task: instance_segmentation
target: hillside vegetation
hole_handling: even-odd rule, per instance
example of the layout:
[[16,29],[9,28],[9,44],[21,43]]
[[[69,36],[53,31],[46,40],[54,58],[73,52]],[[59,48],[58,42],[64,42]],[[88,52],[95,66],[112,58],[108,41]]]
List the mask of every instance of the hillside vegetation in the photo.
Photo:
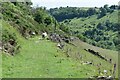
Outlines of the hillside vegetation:
[[1,7],[2,13],[2,19],[3,25],[1,26],[4,26],[3,29],[2,39],[3,47],[5,47],[5,51],[7,51],[7,52],[12,54],[16,53],[15,50],[16,52],[15,48],[18,49],[20,48],[20,46],[18,42],[20,42],[16,39],[19,39],[15,36],[17,36],[16,32],[14,32],[8,27],[6,23],[10,24],[10,25],[18,31],[21,36],[27,39],[33,36],[38,35],[45,31],[49,33],[53,32],[57,31],[55,32],[64,33],[61,31],[59,31],[59,26],[57,22],[53,17],[49,15],[45,9],[41,7],[37,8],[34,8],[30,7],[32,3],[31,2],[27,3],[29,2],[20,2],[22,3],[16,2],[4,2]]
[[60,22],[62,17],[61,28],[61,29],[70,34],[79,37],[82,41],[86,42],[95,46],[101,47],[106,49],[119,50],[119,42],[120,42],[118,38],[119,33],[120,29],[119,27],[120,25],[118,21],[118,12],[120,12],[116,9],[119,9],[119,6],[115,5],[113,5],[109,7],[108,5],[104,5],[104,7],[98,8],[97,7],[93,8],[82,8],[72,7],[68,7],[54,8],[49,10],[50,13]]
[[[2,12],[2,16],[0,20],[2,24],[2,30],[0,30],[2,34],[0,41],[0,52],[1,50],[0,56],[2,60],[2,63],[0,60],[1,65],[0,66],[3,69],[0,69],[0,73],[2,73],[0,76],[2,78],[96,78],[99,76],[111,76],[117,78],[118,78],[118,57],[117,59],[118,54],[117,51],[109,50],[93,46],[89,44],[84,42],[78,38],[73,35],[72,36],[69,32],[70,29],[74,29],[70,32],[72,32],[76,29],[77,31],[77,28],[75,28],[70,24],[74,24],[77,20],[86,19],[85,22],[89,19],[84,18],[74,19],[69,22],[71,23],[63,22],[62,26],[61,23],[57,22],[57,20],[48,13],[44,7],[39,7],[35,8],[31,7],[32,3],[30,2],[3,2],[0,8],[1,8]],[[55,39],[58,38],[59,37],[61,41],[61,44],[63,44],[63,48],[58,47],[59,40]],[[48,38],[43,38],[42,35],[43,32],[47,32]],[[49,38],[53,33],[55,37],[53,40]],[[83,29],[79,29],[79,30],[86,31],[87,27]],[[92,18],[97,15],[93,15],[90,19]],[[107,73],[103,72],[107,69]],[[115,13],[116,15],[116,11],[112,13],[114,14]],[[66,26],[71,25],[69,28]],[[54,39],[57,40],[55,42]],[[116,65],[116,67],[113,66]]]
[[120,8],[118,5],[114,5],[108,6],[107,4],[105,5],[103,6],[105,7],[99,7],[101,8],[95,7],[89,7],[91,8],[87,7],[71,7],[67,6],[67,7],[53,8],[52,8],[47,11],[59,21],[61,22],[62,21],[66,19],[72,19],[76,17],[79,18],[83,18],[91,16],[97,14],[98,16],[98,18],[100,18],[106,15],[106,13],[111,13],[115,11],[113,10],[116,10]]

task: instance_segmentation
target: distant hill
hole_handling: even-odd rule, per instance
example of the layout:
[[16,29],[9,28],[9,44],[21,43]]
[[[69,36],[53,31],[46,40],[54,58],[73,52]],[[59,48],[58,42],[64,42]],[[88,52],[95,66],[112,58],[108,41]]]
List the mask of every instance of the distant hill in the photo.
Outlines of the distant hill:
[[106,13],[111,13],[115,11],[113,10],[116,10],[120,8],[118,5],[112,5],[110,6],[106,4],[107,5],[103,5],[105,6],[98,8],[100,7],[89,7],[91,8],[87,7],[71,7],[67,6],[67,7],[54,8],[50,8],[48,11],[51,15],[55,17],[56,20],[61,22],[62,21],[66,19],[72,19],[76,17],[79,18],[83,18],[91,16],[97,14],[99,19],[101,17],[102,17],[106,15]]
[[72,35],[74,35],[78,37],[85,42],[86,42],[95,46],[96,46],[108,49],[117,50],[119,45],[118,33],[120,29],[119,27],[120,25],[118,22],[118,12],[119,6],[115,5],[108,7],[108,5],[104,5],[104,7],[98,8],[97,7],[93,8],[86,8],[70,7],[65,7],[50,9],[49,11],[58,21],[62,21],[61,24],[63,28],[63,30]]

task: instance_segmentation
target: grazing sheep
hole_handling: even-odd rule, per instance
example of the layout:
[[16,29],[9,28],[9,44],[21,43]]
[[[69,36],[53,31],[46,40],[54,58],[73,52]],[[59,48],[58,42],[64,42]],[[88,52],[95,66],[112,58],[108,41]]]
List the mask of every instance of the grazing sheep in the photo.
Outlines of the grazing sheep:
[[46,32],[44,32],[43,34],[42,32],[42,37],[43,39],[47,37],[48,36]]
[[32,35],[35,35],[35,32],[32,32]]
[[61,49],[63,49],[64,45],[65,44],[58,43],[57,46],[58,47]]
[[104,70],[105,75],[107,72],[107,70]]
[[70,37],[70,41],[74,41],[74,37]]
[[29,31],[30,36],[31,35],[35,35],[36,33],[32,31]]
[[58,42],[57,47],[61,47],[60,42],[59,44]]

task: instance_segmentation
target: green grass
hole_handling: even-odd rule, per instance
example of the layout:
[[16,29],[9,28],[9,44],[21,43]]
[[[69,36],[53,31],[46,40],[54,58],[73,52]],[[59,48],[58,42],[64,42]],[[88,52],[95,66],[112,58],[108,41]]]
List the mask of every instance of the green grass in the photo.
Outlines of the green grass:
[[[82,41],[78,40],[75,41],[71,43],[73,43],[77,46],[75,47],[72,46],[71,48],[72,50],[71,51],[73,52],[70,52],[72,58],[73,56],[75,59],[79,56],[75,54],[79,52],[79,55],[82,56],[83,59],[77,59],[83,61],[85,62],[86,61],[93,61],[93,63],[95,66],[101,63],[102,65],[100,67],[101,71],[103,71],[105,69],[109,71],[111,69],[113,69],[113,66],[116,62],[118,68],[118,53],[119,52],[115,51],[104,49],[97,47],[91,45]],[[83,49],[91,49],[95,51],[101,53],[99,54],[105,57],[105,55],[107,59],[112,59],[112,64],[99,58],[98,57],[93,55]],[[118,71],[116,68],[117,72],[118,74]],[[116,76],[118,76],[117,74]]]
[[[117,36],[118,32],[117,29],[115,32],[114,29],[109,29],[108,26],[105,26],[103,27],[107,29],[103,29],[101,31],[98,27],[99,22],[100,23],[103,23],[103,25],[106,25],[107,20],[108,21],[112,24],[118,23],[118,11],[115,10],[113,13],[107,13],[106,15],[99,19],[97,18],[98,16],[98,14],[94,15],[84,18],[76,18],[68,20],[67,21],[69,22],[65,22],[66,20],[60,23],[66,24],[65,25],[70,29],[70,33],[74,35],[75,36],[77,36],[82,40],[90,44],[100,47],[107,49],[117,50],[118,49],[114,46],[117,46],[114,41],[114,40]],[[109,37],[109,39],[108,40],[104,40],[104,37]],[[111,45],[107,44],[110,42],[114,43]],[[99,30],[102,33],[100,34],[99,35]],[[95,33],[93,34],[90,33]],[[99,40],[96,39],[101,39]],[[82,36],[84,37],[81,37]]]
[[[109,70],[112,69],[113,69],[113,64],[118,61],[117,57],[117,53],[116,51],[108,50],[92,46],[79,40],[76,40],[72,42],[72,43],[76,45],[78,47],[73,46],[69,44],[65,44],[64,52],[60,50],[56,47],[57,43],[54,43],[48,40],[41,40],[37,39],[40,37],[29,38],[31,39],[26,40],[22,37],[21,36],[17,30],[8,24],[4,21],[3,22],[3,28],[7,30],[12,30],[10,31],[16,33],[18,41],[21,46],[20,53],[16,54],[14,55],[16,56],[11,56],[5,53],[2,54],[2,65],[0,65],[1,68],[2,66],[2,72],[0,69],[0,73],[2,73],[2,77],[5,78],[70,78],[68,77],[77,78],[89,78],[87,77],[98,75],[98,68],[96,65],[101,63],[100,69],[102,74],[99,75],[103,75],[103,73],[102,73],[104,69],[108,70],[108,75],[111,75]],[[113,59],[113,63],[111,64],[89,53],[84,50],[85,48],[88,49],[88,48],[93,49],[96,51],[100,52],[102,56],[106,55],[107,58],[111,58]],[[86,62],[87,61],[93,61],[94,65],[83,65],[82,62]],[[70,56],[71,57],[67,57],[66,54],[67,49],[71,49],[72,50],[68,52]],[[79,55],[82,56],[82,60],[78,55],[78,51],[79,53]],[[117,74],[118,74],[118,70],[117,69],[116,77],[118,77]]]
[[[98,23],[103,23],[104,21],[109,20],[111,22],[117,23],[118,22],[118,11],[114,11],[113,13],[110,14],[109,12],[107,15],[99,19],[97,19],[97,15],[94,15],[86,18],[74,18],[74,19],[71,19],[71,22],[69,24],[65,24],[68,25],[71,28],[71,30],[73,30],[76,31],[76,30],[83,32],[86,30],[86,27],[91,26],[92,28],[94,28],[94,26],[90,24],[95,24],[95,27]],[[85,27],[85,26],[87,26]],[[88,28],[88,29],[90,29]],[[86,24],[86,25],[85,25]]]
[[[3,53],[5,52],[0,53],[0,63],[1,64],[0,67],[0,77],[5,78],[89,78],[90,76],[94,76],[99,75],[98,72],[98,68],[97,65],[101,63],[100,69],[101,71],[101,75],[104,75],[103,72],[104,69],[108,70],[108,75],[111,75],[109,70],[112,69],[113,69],[113,64],[118,61],[117,56],[117,52],[115,51],[107,50],[92,46],[88,44],[78,40],[71,42],[76,45],[76,47],[65,43],[65,47],[63,51],[58,49],[56,46],[57,46],[57,43],[52,42],[48,40],[38,40],[39,36],[33,37],[35,38],[30,38],[27,40],[24,39],[21,34],[20,34],[18,29],[22,29],[24,27],[29,30],[35,31],[39,32],[39,30],[44,30],[44,28],[45,24],[43,24],[39,25],[38,23],[34,21],[32,15],[26,15],[30,12],[28,10],[23,10],[22,6],[25,9],[27,9],[27,7],[25,7],[25,5],[14,6],[14,5],[10,3],[5,3],[7,4],[3,4],[2,8],[7,10],[5,11],[12,15],[4,14],[3,15],[2,26],[2,30],[6,30],[9,32],[5,35],[12,35],[13,33],[16,34],[16,38],[19,45],[20,43],[21,48],[19,53],[14,56],[9,55],[8,53]],[[94,23],[94,20],[96,24],[102,21],[109,19],[108,16],[109,17],[111,17],[115,15],[117,11],[104,17],[99,20],[96,21],[97,16],[96,15],[92,16],[89,18],[84,18],[84,20],[83,22],[83,18],[77,19],[73,19],[71,22],[70,27],[73,28],[73,26],[77,28],[75,30],[85,31],[83,30],[87,28],[82,29],[84,28],[81,29],[82,25],[86,23],[88,25],[90,25],[90,22]],[[93,49],[96,51],[100,52],[100,54],[107,57],[107,58],[111,58],[113,59],[113,63],[111,64],[95,56],[84,50],[85,48],[88,49],[88,48]],[[54,25],[53,21],[52,24],[48,26],[45,29],[50,29],[49,31],[53,30],[54,26]],[[93,61],[93,65],[85,65],[82,63],[87,61]],[[16,17],[18,17],[20,24],[18,25],[16,22],[15,16]],[[66,53],[67,49],[71,49],[71,51],[68,51],[69,57],[66,56]],[[47,13],[43,11],[44,17],[45,19],[48,14]],[[116,21],[116,18],[112,19],[112,18],[109,20]],[[117,72],[116,77],[119,77],[117,76],[118,72],[118,69]],[[82,56],[82,59],[79,57]],[[83,8],[86,9],[88,8]]]
[[[82,65],[78,62],[66,57],[61,51],[59,52],[57,52],[56,44],[50,41],[42,40],[37,43],[35,42],[39,39],[30,39],[29,41],[25,41],[20,53],[14,56],[14,57],[7,55],[3,54],[3,59],[2,57],[3,63],[2,67],[3,69],[3,77],[34,77],[49,77],[53,78],[58,77],[87,77],[91,75],[87,75],[85,76],[86,73],[90,73],[91,72],[93,67],[92,66],[88,66]],[[58,55],[58,57],[55,57],[55,55]],[[95,75],[94,71],[93,74]]]
[[[78,47],[77,48],[67,44],[66,45],[64,49],[65,52],[67,48],[71,48],[72,50],[73,51],[69,52],[71,57],[66,57],[64,52],[60,50],[56,47],[57,44],[47,40],[38,40],[38,37],[37,37],[27,40],[23,40],[23,42],[21,42],[22,46],[21,51],[20,53],[15,55],[14,57],[9,55],[5,54],[2,55],[2,70],[3,70],[2,74],[4,78],[10,78],[8,77],[17,78],[28,78],[26,77],[33,78],[53,78],[66,78],[70,77],[77,78],[87,78],[91,76],[97,75],[98,74],[98,70],[97,69],[96,64],[102,63],[101,70],[102,72],[105,68],[107,70],[111,69],[112,65],[105,61],[85,51],[81,48],[81,45],[77,44],[80,46]],[[90,61],[92,60],[94,61],[94,65],[85,65],[81,64],[83,60],[84,61]],[[83,59],[77,59],[74,53],[79,52],[80,50],[80,55],[83,55]],[[86,74],[87,72],[87,76]],[[109,72],[108,74],[110,74]],[[55,57],[56,56],[58,57]]]

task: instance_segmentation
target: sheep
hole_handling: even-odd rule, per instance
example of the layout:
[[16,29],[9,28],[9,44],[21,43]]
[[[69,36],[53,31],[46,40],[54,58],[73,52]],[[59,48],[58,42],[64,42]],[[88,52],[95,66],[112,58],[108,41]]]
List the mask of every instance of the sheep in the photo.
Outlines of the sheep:
[[61,47],[60,42],[59,44],[58,42],[57,47]]
[[44,32],[43,34],[42,32],[42,37],[43,39],[47,37],[48,36],[46,32]]
[[104,70],[105,75],[107,72],[107,70]]
[[70,41],[74,41],[74,37],[70,37]]
[[63,49],[64,45],[65,44],[58,43],[57,46],[58,47],[61,49]]
[[32,35],[35,35],[35,32],[32,32]]

